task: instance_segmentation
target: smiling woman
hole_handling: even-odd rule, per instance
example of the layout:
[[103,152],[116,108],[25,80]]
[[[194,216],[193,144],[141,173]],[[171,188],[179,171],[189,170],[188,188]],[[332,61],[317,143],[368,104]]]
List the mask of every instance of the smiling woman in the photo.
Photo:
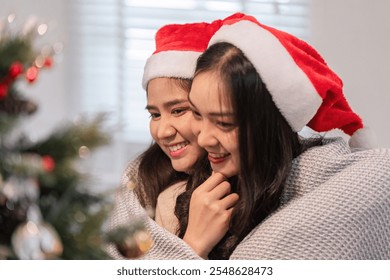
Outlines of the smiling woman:
[[[343,95],[343,84],[340,78],[329,68],[323,58],[307,43],[285,32],[262,24],[249,15],[226,21],[220,29],[212,36],[208,48],[198,59],[189,98],[195,119],[192,123],[193,132],[198,138],[198,144],[206,150],[213,170],[227,177],[230,185],[210,196],[215,189],[205,188],[201,185],[193,190],[189,189],[178,198],[177,205],[185,205],[189,202],[188,211],[181,211],[189,216],[187,225],[184,218],[180,224],[180,230],[193,228],[192,220],[197,221],[196,228],[198,242],[195,251],[206,252],[209,258],[229,259],[233,252],[256,226],[261,231],[262,224],[280,208],[284,191],[289,189],[296,176],[301,176],[306,172],[291,173],[300,166],[299,158],[310,155],[310,151],[326,149],[330,142],[343,146],[339,139],[325,141],[320,137],[316,139],[303,139],[297,133],[306,125],[319,132],[337,128],[350,135],[349,145],[356,149],[366,149],[375,155],[375,141],[361,119],[349,106]],[[220,222],[220,216],[215,215],[215,208],[230,219]],[[378,155],[378,160],[385,160],[390,166],[390,157]],[[314,165],[323,159],[314,157],[308,160]],[[308,182],[302,181],[303,188],[316,188]],[[340,229],[339,235],[348,235],[349,231]],[[328,211],[319,206],[313,210],[319,212]],[[359,184],[363,188],[372,181],[365,181]],[[389,183],[384,183],[385,191],[388,195]],[[354,179],[346,174],[345,180],[349,182]],[[359,183],[354,183],[349,185],[353,189]],[[384,176],[388,175],[390,170],[386,169]],[[326,175],[314,173],[320,178]],[[262,255],[257,250],[253,255]],[[196,238],[192,234],[190,241]],[[192,191],[192,196],[186,195]],[[186,235],[182,238],[187,241]],[[253,247],[257,246],[254,240]]]
[[[140,203],[144,208],[155,210],[156,222],[174,234],[177,229],[177,220],[174,214],[175,201],[178,194],[183,191],[188,180],[194,177],[204,178],[209,171],[207,160],[204,150],[197,145],[197,140],[191,129],[190,123],[192,119],[188,98],[193,72],[198,56],[204,51],[211,36],[223,24],[220,19],[209,24],[204,22],[199,23],[166,25],[159,29],[156,35],[156,50],[146,62],[143,79],[143,85],[147,93],[147,109],[150,115],[150,132],[155,142],[134,162],[129,165],[133,167],[128,173],[132,173],[135,168],[137,173],[134,192],[137,196]],[[128,219],[122,219],[121,207],[128,207],[128,203],[121,194],[116,201],[116,205],[111,222],[113,228],[123,223],[131,223]],[[202,172],[193,173],[194,165],[202,165]],[[111,247],[111,254],[115,257],[120,257],[118,251]]]
[[147,102],[146,108],[149,112],[151,117],[150,124],[150,131],[155,143],[159,145],[164,152],[170,159],[174,169],[181,172],[190,173],[191,169],[197,160],[204,154],[204,150],[197,145],[197,140],[191,129],[189,124],[192,120],[192,114],[190,110],[187,96],[190,88],[190,80],[184,81],[178,79],[166,78],[155,78],[148,83]]
[[208,152],[208,158],[214,171],[220,173],[229,178],[239,173],[240,160],[238,148],[236,144],[238,140],[238,130],[237,119],[231,101],[227,98],[225,93],[228,89],[221,80],[220,76],[213,72],[209,73],[202,73],[196,76],[193,83],[189,97],[192,107],[194,118],[192,125],[193,132],[197,137],[199,145],[203,147]]

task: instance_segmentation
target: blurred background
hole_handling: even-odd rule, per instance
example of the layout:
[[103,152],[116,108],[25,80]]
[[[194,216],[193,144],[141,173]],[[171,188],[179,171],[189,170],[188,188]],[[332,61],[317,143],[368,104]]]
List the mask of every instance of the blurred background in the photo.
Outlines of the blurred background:
[[37,112],[22,127],[33,141],[44,137],[62,123],[73,120],[83,114],[107,112],[113,143],[91,155],[85,167],[98,178],[96,188],[115,188],[127,163],[151,143],[148,126],[148,115],[145,111],[146,97],[141,85],[143,66],[154,47],[153,39],[156,29],[167,23],[180,23],[196,21],[207,21],[225,17],[237,11],[242,11],[255,16],[263,23],[285,30],[307,41],[315,47],[331,67],[344,81],[344,92],[351,106],[375,132],[380,147],[390,147],[390,131],[386,128],[390,119],[390,82],[390,37],[390,20],[388,16],[390,1],[385,0],[222,0],[96,0],[0,0],[0,20],[5,20],[11,14],[16,15],[12,25],[21,26],[34,16],[37,21],[47,24],[48,30],[42,39],[62,43],[63,50],[56,58],[52,69],[41,73],[34,86],[26,85],[24,91],[40,106]]

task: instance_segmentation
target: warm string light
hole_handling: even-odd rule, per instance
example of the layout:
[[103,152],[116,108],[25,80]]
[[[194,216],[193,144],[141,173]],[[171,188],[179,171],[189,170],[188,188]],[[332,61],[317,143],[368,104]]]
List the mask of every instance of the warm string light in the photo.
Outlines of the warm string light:
[[16,16],[15,14],[10,14],[9,16],[8,14],[7,20],[9,24],[13,22],[15,20]]
[[81,159],[85,159],[89,158],[90,154],[91,154],[90,149],[86,146],[81,146],[79,149],[79,156]]
[[47,32],[48,28],[47,24],[40,24],[37,28],[37,30],[38,34],[42,36],[43,35]]

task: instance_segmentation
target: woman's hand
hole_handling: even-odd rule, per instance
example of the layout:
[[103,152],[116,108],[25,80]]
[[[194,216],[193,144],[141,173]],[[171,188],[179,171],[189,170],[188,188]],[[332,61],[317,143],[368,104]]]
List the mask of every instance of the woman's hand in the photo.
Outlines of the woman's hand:
[[218,173],[213,173],[208,179],[193,192],[190,202],[189,213],[189,219],[187,229],[185,234],[183,240],[189,244],[197,254],[203,258],[207,258],[208,254],[227,232],[234,205],[235,205],[239,198],[238,194],[232,193],[230,184],[222,174]]

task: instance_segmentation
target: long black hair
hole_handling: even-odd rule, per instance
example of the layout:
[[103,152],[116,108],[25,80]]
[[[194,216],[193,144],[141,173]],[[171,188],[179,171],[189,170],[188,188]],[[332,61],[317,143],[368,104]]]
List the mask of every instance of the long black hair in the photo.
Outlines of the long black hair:
[[[222,89],[228,94],[234,111],[238,129],[238,140],[240,159],[240,165],[239,174],[230,180],[233,189],[240,197],[234,208],[228,232],[209,254],[209,259],[227,259],[238,244],[252,229],[262,221],[279,206],[284,182],[291,168],[292,160],[305,149],[300,143],[298,134],[293,130],[276,106],[266,86],[252,64],[246,57],[241,50],[231,44],[222,42],[211,46],[198,58],[195,76],[201,73],[217,74],[222,85]],[[193,190],[201,183],[193,180],[187,191],[178,198],[175,212],[179,220],[179,236],[183,237],[187,227],[189,202]],[[182,216],[187,214],[187,218]]]

